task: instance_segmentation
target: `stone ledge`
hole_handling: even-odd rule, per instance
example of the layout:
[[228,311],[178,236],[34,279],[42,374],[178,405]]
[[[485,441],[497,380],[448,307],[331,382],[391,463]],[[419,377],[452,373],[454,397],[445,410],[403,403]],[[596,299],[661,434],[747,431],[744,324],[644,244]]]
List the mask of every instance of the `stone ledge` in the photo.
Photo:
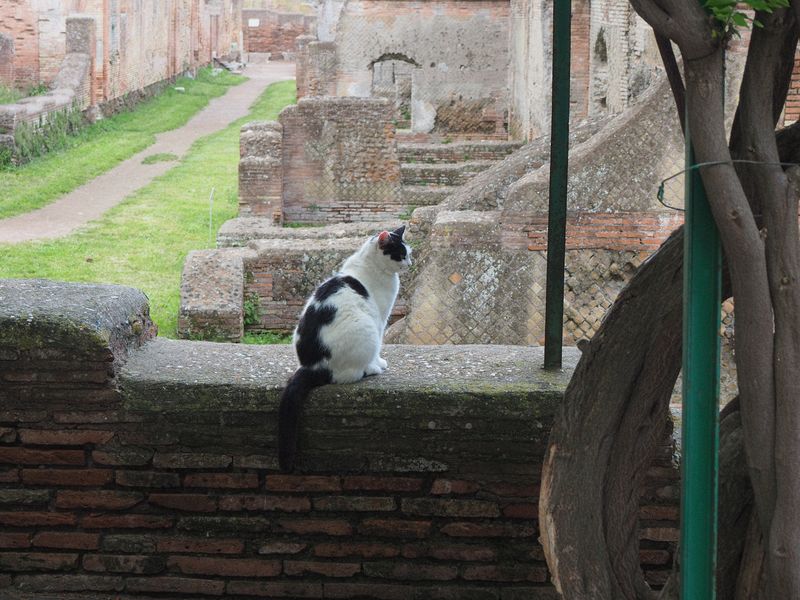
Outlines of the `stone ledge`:
[[[291,345],[252,346],[231,344],[157,339],[132,354],[120,376],[130,409],[179,409],[202,406],[205,410],[239,409],[272,412],[276,410],[279,393],[298,364]],[[487,396],[561,398],[580,354],[576,348],[564,348],[565,369],[558,372],[543,371],[543,347],[486,345],[440,346],[386,345],[383,354],[389,363],[389,369],[382,375],[365,379],[355,384],[326,386],[316,391],[315,398],[336,403],[357,402],[365,396],[382,396],[391,401],[399,393],[424,395],[438,402],[425,408],[426,412],[445,414],[452,403],[470,397],[477,402]]]
[[[350,385],[330,385],[315,389],[304,406],[301,419],[299,471],[438,472],[442,471],[480,473],[487,477],[534,471],[546,446],[550,425],[580,352],[572,348],[565,353],[566,370],[553,374],[542,370],[542,348],[497,346],[386,346],[384,354],[390,365],[385,374]],[[189,451],[231,452],[245,444],[252,453],[274,458],[276,449],[278,398],[296,363],[291,346],[254,347],[223,344],[156,340],[131,356],[120,378],[124,409],[154,422],[153,435],[178,435],[192,423],[205,423],[219,434],[205,439],[203,446],[185,448]]]
[[138,346],[155,336],[156,329],[149,317],[148,298],[138,290],[123,286],[56,282],[42,279],[28,280],[0,280],[0,345],[28,350],[57,348],[66,350],[78,357],[93,357],[99,354],[118,361],[124,360],[130,348]]

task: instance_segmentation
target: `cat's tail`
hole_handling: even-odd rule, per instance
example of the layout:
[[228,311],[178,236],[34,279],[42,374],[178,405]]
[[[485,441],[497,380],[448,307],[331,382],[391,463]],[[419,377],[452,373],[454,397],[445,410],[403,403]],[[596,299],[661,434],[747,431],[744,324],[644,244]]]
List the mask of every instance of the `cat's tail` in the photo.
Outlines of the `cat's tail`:
[[279,411],[278,436],[278,456],[280,469],[284,472],[289,472],[293,470],[297,450],[298,424],[301,407],[313,388],[332,383],[332,372],[327,368],[315,369],[301,366],[289,379],[281,397]]

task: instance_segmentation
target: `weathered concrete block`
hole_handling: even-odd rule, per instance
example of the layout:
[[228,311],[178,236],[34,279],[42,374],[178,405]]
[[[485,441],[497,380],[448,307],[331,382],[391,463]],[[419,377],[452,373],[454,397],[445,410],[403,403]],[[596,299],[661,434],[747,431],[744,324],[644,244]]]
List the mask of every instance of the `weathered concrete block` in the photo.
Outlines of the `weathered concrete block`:
[[[41,359],[72,360],[110,365],[112,372],[124,361],[130,351],[156,336],[156,328],[149,316],[148,300],[142,292],[128,287],[109,285],[65,283],[36,279],[32,280],[0,280],[0,348],[22,348],[33,356]],[[97,368],[91,380],[97,383],[107,382],[108,378],[105,368]],[[54,381],[68,381],[75,378],[67,370],[59,375],[55,371],[50,379]],[[37,382],[19,382],[32,387],[47,384],[47,379],[40,378]]]
[[95,39],[96,23],[94,17],[84,16],[73,16],[66,19],[66,54],[76,53],[92,55],[96,52]]
[[244,299],[243,294],[244,278],[243,257],[248,254],[246,250],[226,249],[224,250],[204,250],[190,252],[184,265],[181,280],[181,300],[178,327],[178,333],[183,337],[197,339],[216,339],[232,341],[239,341],[243,335],[244,319]]

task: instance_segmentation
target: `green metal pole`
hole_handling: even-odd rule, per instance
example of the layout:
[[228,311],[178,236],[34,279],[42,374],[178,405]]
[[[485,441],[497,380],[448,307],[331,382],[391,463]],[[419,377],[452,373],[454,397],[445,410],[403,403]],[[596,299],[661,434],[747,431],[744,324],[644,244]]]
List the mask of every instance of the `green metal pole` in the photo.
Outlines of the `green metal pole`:
[[565,248],[568,159],[570,85],[571,0],[555,0],[553,20],[553,59],[552,82],[551,137],[546,290],[544,369],[560,369],[562,364]]
[[[715,580],[717,544],[718,470],[719,441],[718,418],[719,383],[719,341],[721,290],[721,254],[718,234],[698,169],[689,169],[686,178],[684,264],[683,379],[682,480],[681,509],[681,597],[686,600],[713,600],[715,596]],[[690,168],[694,160],[687,123],[686,142],[686,167]]]

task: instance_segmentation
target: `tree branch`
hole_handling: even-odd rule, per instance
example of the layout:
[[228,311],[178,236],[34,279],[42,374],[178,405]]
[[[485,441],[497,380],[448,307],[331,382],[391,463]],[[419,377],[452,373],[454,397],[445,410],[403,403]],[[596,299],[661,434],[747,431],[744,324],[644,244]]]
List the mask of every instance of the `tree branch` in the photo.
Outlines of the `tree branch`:
[[670,40],[662,34],[655,33],[655,38],[659,51],[672,92],[675,102],[682,133],[685,131],[685,88],[680,71]]

